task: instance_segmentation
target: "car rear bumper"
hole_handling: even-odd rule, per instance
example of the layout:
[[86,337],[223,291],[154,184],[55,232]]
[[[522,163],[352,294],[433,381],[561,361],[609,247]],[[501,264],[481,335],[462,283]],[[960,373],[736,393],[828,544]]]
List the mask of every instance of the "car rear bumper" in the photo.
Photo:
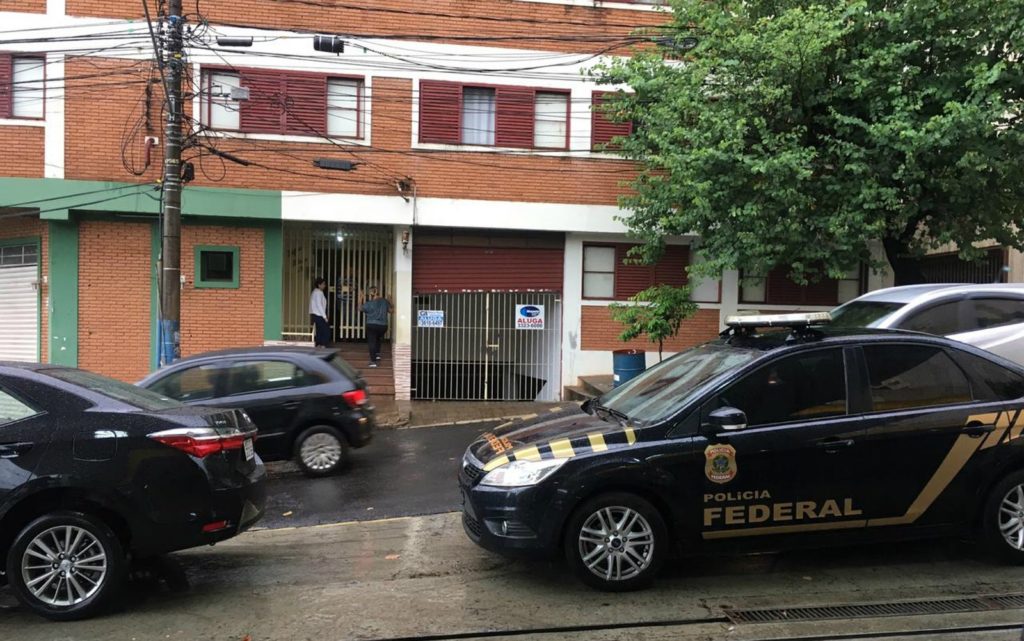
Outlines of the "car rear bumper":
[[211,488],[206,501],[201,497],[195,497],[195,511],[179,522],[150,522],[137,528],[131,544],[133,552],[141,556],[151,556],[206,545],[211,545],[231,538],[249,529],[262,518],[265,511],[267,493],[266,484],[267,474],[263,463],[257,457],[255,469],[241,482],[228,487]]

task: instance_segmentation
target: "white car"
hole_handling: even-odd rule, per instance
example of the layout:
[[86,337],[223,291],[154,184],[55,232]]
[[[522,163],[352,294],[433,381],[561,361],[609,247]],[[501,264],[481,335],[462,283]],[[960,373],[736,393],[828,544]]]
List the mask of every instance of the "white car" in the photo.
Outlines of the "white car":
[[910,330],[945,336],[989,351],[1020,364],[1024,364],[1024,283],[1008,284],[931,284],[894,287],[870,292],[832,310],[832,326],[898,329]]

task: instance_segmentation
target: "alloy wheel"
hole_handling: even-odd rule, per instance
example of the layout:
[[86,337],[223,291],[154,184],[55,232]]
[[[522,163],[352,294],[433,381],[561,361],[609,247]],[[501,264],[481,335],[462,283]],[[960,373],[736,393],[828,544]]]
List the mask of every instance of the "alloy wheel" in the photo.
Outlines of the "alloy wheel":
[[653,529],[646,519],[636,510],[621,506],[608,506],[595,511],[584,522],[578,537],[578,547],[581,560],[591,573],[607,581],[623,581],[638,576],[650,566],[654,555],[655,537]]
[[343,452],[341,444],[335,436],[321,432],[311,435],[302,442],[299,454],[304,465],[315,472],[323,472],[333,468],[340,462]]
[[81,603],[96,594],[104,584],[108,570],[107,555],[97,537],[87,530],[80,527],[67,525],[50,528],[36,535],[26,548],[21,561],[22,578],[26,587],[36,599],[52,607],[70,607]]
[[1024,551],[1024,485],[1018,485],[1011,488],[1000,503],[998,519],[1000,532],[1008,544],[1017,551]]

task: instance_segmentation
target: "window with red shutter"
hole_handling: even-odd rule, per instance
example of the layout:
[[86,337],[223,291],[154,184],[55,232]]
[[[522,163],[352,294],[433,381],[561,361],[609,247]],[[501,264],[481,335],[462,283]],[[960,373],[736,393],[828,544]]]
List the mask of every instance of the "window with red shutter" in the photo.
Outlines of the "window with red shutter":
[[614,138],[620,136],[627,136],[633,132],[633,126],[631,122],[614,122],[611,115],[602,109],[602,105],[606,104],[607,97],[614,94],[609,92],[597,91],[592,93],[592,149],[597,150],[616,148],[611,143]]
[[12,56],[8,54],[0,54],[0,118],[7,118],[11,117],[12,111],[12,97],[13,67]]
[[285,119],[284,132],[288,134],[322,136],[326,135],[327,106],[326,101],[326,76],[311,76],[287,77],[283,77]]
[[535,92],[532,88],[510,87],[498,87],[497,91],[496,104],[496,123],[495,144],[500,147],[532,148],[534,140],[534,110]]
[[240,130],[249,133],[282,133],[284,129],[284,114],[285,94],[283,90],[282,75],[277,72],[261,70],[244,70],[241,76],[241,86],[249,89],[249,99],[239,103],[240,121]]
[[627,252],[635,245],[619,244],[616,248],[615,296],[619,299],[626,299],[646,289],[654,284],[654,267],[650,265],[632,263],[632,259]]
[[459,144],[460,138],[462,84],[458,83],[435,81],[421,81],[419,91],[420,91],[419,138],[421,143]]

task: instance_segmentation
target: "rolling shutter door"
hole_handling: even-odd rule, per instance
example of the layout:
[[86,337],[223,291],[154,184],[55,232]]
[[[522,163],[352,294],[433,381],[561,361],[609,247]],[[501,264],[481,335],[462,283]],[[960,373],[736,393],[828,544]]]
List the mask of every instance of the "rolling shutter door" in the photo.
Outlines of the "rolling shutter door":
[[465,290],[479,291],[484,290],[519,291],[530,290],[562,291],[564,252],[563,248],[533,248],[426,245],[420,244],[414,253],[413,286],[415,293],[430,293],[442,291],[459,292]]
[[[0,264],[0,360],[38,361],[39,322],[39,301],[37,288],[38,270],[36,255],[36,245],[3,247],[3,260]],[[16,262],[8,257],[16,252],[20,255],[24,247],[24,258]]]

